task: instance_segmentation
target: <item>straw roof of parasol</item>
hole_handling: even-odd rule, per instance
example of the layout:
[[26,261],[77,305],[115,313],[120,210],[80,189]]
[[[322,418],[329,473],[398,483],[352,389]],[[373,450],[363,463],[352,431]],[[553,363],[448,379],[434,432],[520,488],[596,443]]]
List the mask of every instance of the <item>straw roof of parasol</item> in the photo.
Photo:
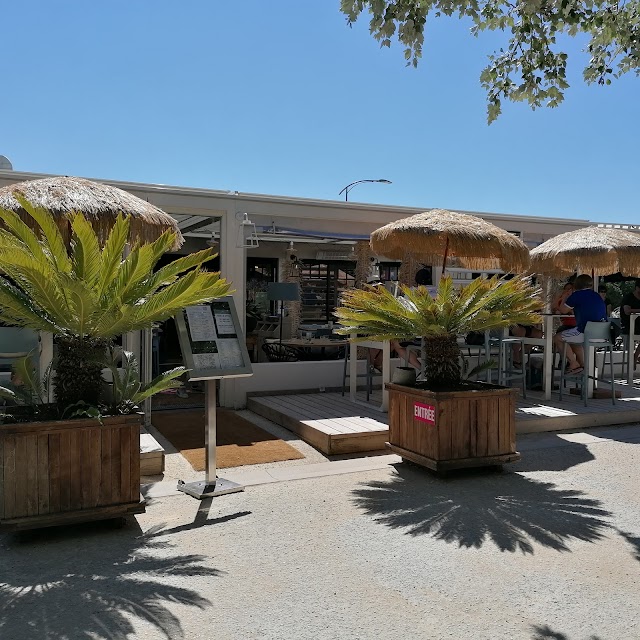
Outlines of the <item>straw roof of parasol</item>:
[[14,193],[19,193],[35,206],[49,209],[57,220],[65,242],[70,242],[70,230],[68,222],[68,214],[75,212],[82,212],[93,227],[102,243],[105,240],[119,213],[130,216],[130,242],[152,242],[166,231],[171,230],[177,234],[174,249],[180,248],[184,241],[175,219],[155,206],[121,189],[105,184],[74,177],[55,177],[22,182],[0,188],[0,207],[16,212],[25,223],[37,231],[37,225],[14,197]]
[[619,272],[626,276],[640,277],[640,235],[626,230],[591,226],[558,235],[546,241],[531,251],[531,271],[540,274],[594,273],[594,275],[606,275]]
[[529,251],[525,244],[514,235],[478,217],[439,209],[435,209],[396,221],[378,229],[371,234],[371,247],[375,253],[390,258],[404,260],[408,254],[426,264],[441,265],[449,257],[455,257],[460,266],[474,270],[501,269],[507,272],[525,272],[529,263]]

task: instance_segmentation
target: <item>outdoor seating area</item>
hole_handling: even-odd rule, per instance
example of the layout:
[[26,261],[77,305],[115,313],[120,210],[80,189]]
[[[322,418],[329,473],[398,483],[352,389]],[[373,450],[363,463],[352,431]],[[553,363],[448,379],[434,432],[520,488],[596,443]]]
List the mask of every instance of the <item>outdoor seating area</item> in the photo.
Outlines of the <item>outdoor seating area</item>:
[[[479,217],[436,209],[392,222],[372,232],[368,241],[352,242],[352,251],[333,255],[341,259],[325,263],[300,260],[291,240],[284,265],[269,259],[252,259],[245,289],[245,342],[251,358],[252,375],[237,380],[231,388],[220,382],[221,407],[246,408],[292,431],[325,454],[380,451],[390,439],[389,424],[399,413],[390,400],[390,388],[436,387],[450,393],[464,392],[459,400],[440,408],[415,398],[416,416],[401,414],[404,421],[423,420],[432,426],[456,405],[454,422],[470,430],[456,432],[456,439],[500,437],[512,449],[500,454],[505,461],[515,460],[515,433],[584,427],[593,424],[623,424],[636,420],[640,389],[634,377],[639,351],[640,286],[633,290],[632,278],[640,275],[640,241],[635,233],[593,226],[556,235],[530,251],[520,238]],[[185,361],[175,338],[175,324],[171,321],[118,337],[125,349],[140,354],[146,381],[159,372],[176,377]],[[0,355],[8,384],[11,365],[29,353],[42,376],[64,343],[49,332],[0,326]],[[206,405],[203,383],[195,379],[180,389],[166,388],[153,407],[182,409]],[[564,339],[566,329],[580,321],[582,311],[566,305],[582,295],[607,309],[566,335],[581,341]],[[486,414],[493,400],[472,404],[470,397],[504,387],[511,388],[497,415]],[[190,221],[191,225],[219,224],[219,218]],[[179,264],[180,257],[168,257],[162,265]],[[88,188],[84,182],[70,182],[74,189]],[[144,405],[149,425],[151,401]],[[608,275],[619,281],[606,284]]]

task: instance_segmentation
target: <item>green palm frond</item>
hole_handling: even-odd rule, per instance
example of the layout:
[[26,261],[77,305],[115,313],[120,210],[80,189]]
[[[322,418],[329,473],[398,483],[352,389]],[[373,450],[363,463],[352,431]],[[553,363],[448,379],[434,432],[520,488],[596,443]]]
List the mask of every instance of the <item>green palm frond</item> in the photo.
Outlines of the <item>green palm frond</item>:
[[182,258],[154,273],[154,269],[161,256],[174,245],[175,237],[172,232],[166,232],[152,243],[135,246],[124,256],[130,224],[128,218],[118,216],[102,248],[94,229],[81,213],[70,214],[68,218],[72,233],[69,249],[65,246],[54,217],[48,210],[34,207],[23,198],[19,201],[40,227],[41,233],[35,233],[13,212],[0,209],[0,219],[5,225],[0,231],[0,272],[7,277],[0,276],[0,320],[10,324],[67,336],[106,339],[131,331],[148,327],[172,316],[185,306],[200,304],[230,293],[230,285],[216,273],[205,272],[201,267],[216,255],[210,249]]
[[104,245],[102,252],[102,263],[100,273],[100,277],[97,292],[98,296],[102,296],[111,285],[118,273],[124,251],[129,233],[130,225],[130,219],[119,214],[114,224]]
[[158,270],[150,281],[150,285],[153,291],[161,286],[170,284],[175,280],[178,275],[194,268],[200,268],[206,262],[213,259],[218,255],[212,247],[180,258],[165,266]]
[[77,279],[85,282],[92,287],[96,284],[100,275],[101,258],[99,243],[97,235],[88,221],[81,215],[76,214],[73,218],[71,223],[73,232],[72,236],[73,252],[72,268],[73,274]]
[[20,204],[39,225],[47,242],[47,246],[51,256],[56,266],[60,271],[67,272],[71,270],[71,262],[68,255],[65,244],[57,224],[48,210],[42,207],[37,207],[33,205],[22,195],[18,192],[14,192],[13,195]]
[[471,331],[482,331],[507,327],[513,324],[532,324],[542,321],[537,312],[540,308],[539,291],[530,285],[525,277],[515,277],[508,281],[495,277],[488,279],[478,278],[459,290],[455,288],[451,278],[442,278],[436,296],[431,296],[425,286],[414,289],[403,287],[401,297],[395,297],[381,286],[362,290],[349,290],[343,294],[341,307],[335,312],[343,327],[339,333],[346,334],[357,333],[362,339],[373,338],[382,340],[411,338],[417,336],[433,337],[452,335],[463,335]]
[[184,367],[177,367],[168,371],[162,373],[146,385],[141,386],[140,390],[135,394],[132,399],[134,403],[138,404],[150,397],[167,389],[182,387],[182,383],[177,379],[189,370]]
[[114,348],[108,352],[105,366],[111,371],[111,396],[108,403],[110,411],[117,413],[128,413],[134,410],[146,399],[166,389],[181,387],[182,383],[176,380],[188,370],[183,367],[177,367],[161,374],[147,384],[143,384],[140,379],[138,363],[133,353],[118,348]]
[[33,354],[30,353],[25,356],[14,361],[12,367],[13,376],[11,381],[8,386],[0,386],[0,397],[9,400],[18,405],[40,405],[47,402],[48,384],[48,380],[41,380],[36,366],[34,360]]

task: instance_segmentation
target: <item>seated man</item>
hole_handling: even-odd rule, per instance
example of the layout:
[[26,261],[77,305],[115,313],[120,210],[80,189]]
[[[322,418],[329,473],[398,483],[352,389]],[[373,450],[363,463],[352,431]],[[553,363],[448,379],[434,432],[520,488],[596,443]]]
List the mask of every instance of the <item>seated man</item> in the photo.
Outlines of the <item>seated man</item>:
[[570,313],[572,310],[576,318],[576,327],[566,329],[554,336],[554,342],[558,350],[562,353],[564,342],[568,343],[571,347],[566,351],[567,359],[566,372],[572,374],[578,374],[583,371],[584,363],[584,350],[582,346],[584,339],[584,332],[587,322],[593,321],[598,322],[607,320],[605,303],[601,296],[592,289],[593,279],[584,273],[576,278],[574,284],[574,292],[559,307],[560,313]]
[[607,283],[603,283],[598,286],[598,292],[604,301],[605,302],[607,317],[611,316],[612,310],[612,303],[608,296],[608,288],[606,284]]

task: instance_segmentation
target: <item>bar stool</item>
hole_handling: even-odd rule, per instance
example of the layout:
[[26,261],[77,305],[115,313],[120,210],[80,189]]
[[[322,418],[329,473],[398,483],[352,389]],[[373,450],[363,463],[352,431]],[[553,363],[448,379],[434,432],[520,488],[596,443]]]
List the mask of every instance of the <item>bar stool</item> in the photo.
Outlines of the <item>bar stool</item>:
[[[528,356],[525,351],[525,342],[523,337],[506,337],[500,339],[499,346],[499,359],[498,384],[508,386],[508,383],[513,380],[521,380],[523,398],[526,398],[526,369]],[[513,359],[513,351],[512,346],[519,343],[522,362],[521,368],[516,368]]]
[[[584,368],[580,376],[581,388],[581,395],[585,406],[587,406],[588,397],[588,383],[589,379],[596,380],[596,376],[590,376],[589,373],[591,357],[591,349],[601,348],[605,349],[603,368],[604,369],[606,365],[606,356],[609,352],[610,359],[610,363],[611,380],[606,382],[610,382],[611,386],[612,405],[616,403],[614,384],[613,359],[613,343],[611,340],[611,329],[609,320],[601,322],[587,322],[584,332],[584,342],[575,344],[582,344],[584,351]],[[563,391],[566,374],[565,369],[563,364],[566,360],[566,352],[568,343],[564,342],[562,354],[559,399],[562,400]]]
[[[631,340],[634,345],[634,352],[635,350],[635,343],[640,341],[640,334],[637,333],[621,333],[623,354],[622,355],[622,369],[621,374],[623,379],[629,379],[633,380],[633,372],[629,370],[630,364],[628,354],[629,356],[629,344]],[[629,330],[631,332],[631,326]]]
[[[369,362],[367,357],[366,366],[366,372],[363,374],[357,374],[357,378],[366,378],[366,400],[369,401],[373,388],[373,379],[375,375],[383,375],[378,372],[373,365]],[[347,379],[350,378],[349,368],[350,354],[350,349],[348,343],[345,348],[342,385],[342,395],[344,398],[346,387]]]

